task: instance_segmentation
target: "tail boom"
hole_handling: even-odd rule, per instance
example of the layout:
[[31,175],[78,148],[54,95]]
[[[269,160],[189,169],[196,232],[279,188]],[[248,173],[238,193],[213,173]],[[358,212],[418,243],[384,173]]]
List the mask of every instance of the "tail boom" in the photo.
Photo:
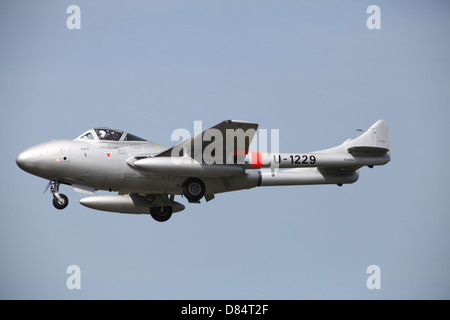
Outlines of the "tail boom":
[[266,168],[272,168],[271,172],[260,171],[259,186],[290,185],[331,184],[337,184],[339,185],[353,183],[357,181],[359,177],[359,169],[364,166],[373,167],[387,164],[390,160],[390,140],[387,125],[384,120],[379,120],[357,138],[348,140],[336,147],[324,150],[308,153],[295,153],[269,154],[249,153],[247,166]]
[[258,186],[270,186],[293,185],[309,185],[332,184],[342,185],[343,184],[350,184],[356,182],[359,177],[359,170],[342,171],[330,170],[315,168],[297,168],[295,169],[291,169],[275,172],[277,173],[265,172],[261,172]]
[[358,149],[358,153],[354,150],[336,153],[326,152],[321,151],[310,153],[284,153],[278,154],[262,153],[258,153],[256,161],[254,153],[251,153],[246,164],[246,169],[255,168],[277,168],[281,169],[294,168],[305,168],[309,167],[326,168],[341,168],[345,169],[366,166],[370,166],[383,165],[390,161],[390,157],[386,151],[379,153],[374,153],[372,149],[370,152],[362,152]]

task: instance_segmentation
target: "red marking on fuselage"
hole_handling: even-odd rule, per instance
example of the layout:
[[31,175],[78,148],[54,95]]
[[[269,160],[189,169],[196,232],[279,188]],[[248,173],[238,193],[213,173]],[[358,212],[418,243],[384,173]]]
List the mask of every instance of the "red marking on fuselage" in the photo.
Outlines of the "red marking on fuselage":
[[262,156],[261,152],[251,152],[252,162],[252,167],[262,167]]
[[243,149],[245,150],[235,150],[234,152],[234,156],[240,156],[247,155],[248,153],[248,149]]
[[111,152],[105,152],[105,155],[107,156],[108,160],[112,154]]

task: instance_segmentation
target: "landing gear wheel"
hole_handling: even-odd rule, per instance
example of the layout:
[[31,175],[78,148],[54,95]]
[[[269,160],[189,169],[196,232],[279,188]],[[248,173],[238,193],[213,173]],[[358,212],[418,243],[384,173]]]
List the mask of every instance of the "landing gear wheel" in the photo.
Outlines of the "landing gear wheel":
[[61,210],[67,207],[69,202],[69,201],[67,196],[63,194],[59,194],[60,199],[58,199],[55,195],[53,198],[53,204],[56,209]]
[[150,209],[150,213],[153,219],[154,219],[159,222],[164,222],[168,220],[172,215],[173,210],[171,206],[165,206],[161,207],[151,207]]
[[186,198],[191,201],[197,201],[201,199],[205,194],[205,186],[203,182],[200,179],[196,178],[189,178],[184,182],[183,187],[183,193]]

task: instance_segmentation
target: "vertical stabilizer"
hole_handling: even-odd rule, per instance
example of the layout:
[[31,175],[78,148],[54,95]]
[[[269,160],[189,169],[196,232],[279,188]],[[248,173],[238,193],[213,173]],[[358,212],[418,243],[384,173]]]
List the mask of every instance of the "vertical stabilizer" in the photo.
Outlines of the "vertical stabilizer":
[[375,123],[360,136],[352,140],[346,141],[344,145],[350,153],[385,153],[390,151],[390,141],[387,123],[383,120],[379,120]]

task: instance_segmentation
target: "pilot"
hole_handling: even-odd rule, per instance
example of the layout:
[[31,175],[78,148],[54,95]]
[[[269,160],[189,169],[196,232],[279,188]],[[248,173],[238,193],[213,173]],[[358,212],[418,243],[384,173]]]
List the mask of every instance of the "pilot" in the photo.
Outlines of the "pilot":
[[100,140],[104,140],[106,137],[106,132],[104,130],[100,130],[99,133],[99,138]]

